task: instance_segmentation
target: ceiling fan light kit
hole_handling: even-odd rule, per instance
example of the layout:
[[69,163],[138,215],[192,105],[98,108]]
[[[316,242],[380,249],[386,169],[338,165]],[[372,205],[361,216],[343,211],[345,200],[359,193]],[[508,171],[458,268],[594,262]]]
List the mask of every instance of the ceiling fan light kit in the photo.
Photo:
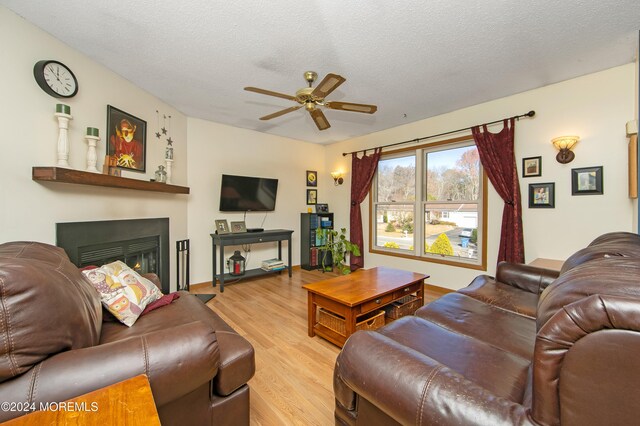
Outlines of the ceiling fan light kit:
[[281,98],[294,101],[301,105],[294,106],[262,117],[259,120],[269,120],[297,110],[303,107],[309,112],[314,122],[319,130],[326,130],[331,126],[319,106],[335,110],[372,114],[377,111],[377,106],[373,105],[333,101],[325,101],[325,98],[347,80],[343,76],[331,73],[327,74],[321,82],[314,88],[312,86],[318,76],[316,72],[312,71],[308,71],[304,73],[304,77],[309,86],[298,90],[294,96],[254,87],[244,87],[245,90],[257,93]]

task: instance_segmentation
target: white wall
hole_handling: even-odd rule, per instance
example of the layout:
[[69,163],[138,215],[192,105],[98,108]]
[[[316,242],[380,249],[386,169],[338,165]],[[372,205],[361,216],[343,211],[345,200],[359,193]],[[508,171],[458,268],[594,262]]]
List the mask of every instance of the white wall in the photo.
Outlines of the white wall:
[[[515,135],[516,161],[520,175],[522,157],[542,156],[542,177],[520,179],[523,204],[523,219],[526,261],[540,257],[564,259],[602,233],[615,230],[632,231],[634,227],[634,202],[627,197],[627,139],[625,135],[625,123],[635,117],[635,64],[629,64],[435,117],[328,146],[326,152],[328,169],[343,167],[350,171],[350,157],[343,157],[341,153],[425,136],[521,114],[535,109],[536,117],[517,121]],[[461,268],[368,253],[368,198],[362,205],[365,240],[365,267],[384,265],[431,274],[430,283],[454,289],[464,287],[477,275],[477,271]],[[571,168],[604,166],[604,195],[571,196]],[[495,272],[503,202],[490,186],[488,217],[488,274]],[[528,184],[540,182],[556,182],[556,209],[528,209]],[[556,152],[550,141],[553,137],[575,133],[582,138],[575,150],[576,158],[571,164],[561,165],[555,161]],[[347,173],[345,186],[330,189],[330,201],[336,214],[336,222],[348,223],[350,174]],[[501,130],[499,125],[491,128],[494,132]],[[379,113],[385,113],[383,103]]]
[[[33,76],[33,65],[42,58],[60,60],[71,68],[79,81],[79,92],[75,97],[65,102],[71,106],[72,119],[69,134],[71,168],[84,170],[86,166],[86,144],[83,137],[86,127],[98,127],[102,138],[106,135],[106,111],[107,103],[147,121],[147,151],[146,174],[131,172],[122,174],[127,177],[146,180],[154,176],[155,169],[162,162],[166,143],[158,141],[153,134],[156,129],[156,110],[172,116],[171,135],[175,142],[174,184],[187,185],[186,153],[187,134],[185,116],[137,87],[15,15],[4,7],[0,7],[0,77],[0,92],[4,94],[0,109],[1,147],[0,172],[0,242],[16,240],[34,240],[55,244],[55,223],[63,222],[164,217],[170,217],[171,254],[177,239],[187,238],[187,203],[190,196],[54,183],[42,184],[31,180],[31,166],[55,166],[58,125],[54,115],[56,103],[61,101],[46,94],[38,87]],[[106,152],[105,141],[98,143],[98,157],[100,170]],[[171,260],[172,288],[175,288],[175,267],[173,254]]]
[[[307,212],[306,197],[306,170],[318,170],[318,202],[327,200],[327,189],[333,182],[324,166],[324,146],[256,132],[192,118],[187,119],[189,141],[188,163],[191,194],[189,202],[188,227],[191,249],[191,283],[212,282],[212,248],[210,234],[215,231],[214,222],[218,218],[233,221],[243,220],[243,213],[219,212],[219,199],[222,174],[229,174],[275,178],[279,180],[275,212],[247,213],[246,220],[247,227],[271,229],[293,229],[292,242],[293,265],[299,265],[300,233],[300,213]],[[247,269],[258,268],[263,260],[276,257],[277,252],[275,243],[253,245],[247,264]],[[224,258],[231,256],[233,248],[229,248]],[[283,257],[286,252],[283,243]]]

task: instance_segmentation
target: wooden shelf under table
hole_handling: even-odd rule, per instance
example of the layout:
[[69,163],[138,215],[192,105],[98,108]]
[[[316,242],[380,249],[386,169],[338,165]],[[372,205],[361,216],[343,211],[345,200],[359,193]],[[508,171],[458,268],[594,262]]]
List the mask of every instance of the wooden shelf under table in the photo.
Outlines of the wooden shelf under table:
[[189,194],[191,188],[175,185],[141,180],[89,172],[58,167],[32,167],[32,180],[36,181],[45,182],[70,183],[75,184],[109,187],[157,192],[180,194]]

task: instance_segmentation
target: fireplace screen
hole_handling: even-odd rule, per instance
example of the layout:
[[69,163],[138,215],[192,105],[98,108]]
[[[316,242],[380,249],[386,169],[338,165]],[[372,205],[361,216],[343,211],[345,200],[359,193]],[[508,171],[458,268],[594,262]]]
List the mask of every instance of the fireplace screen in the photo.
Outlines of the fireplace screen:
[[140,274],[149,273],[158,273],[159,237],[150,237],[130,240],[107,243],[82,247],[78,247],[79,259],[79,267],[94,265],[99,266],[119,260],[123,262]]
[[156,273],[159,277],[162,284],[162,290],[166,295],[170,290],[169,267],[169,218],[155,218],[153,219],[140,219],[105,221],[62,223],[56,224],[56,244],[64,249],[73,263],[79,267],[94,265],[99,266],[118,260],[122,261],[141,274],[148,273]]

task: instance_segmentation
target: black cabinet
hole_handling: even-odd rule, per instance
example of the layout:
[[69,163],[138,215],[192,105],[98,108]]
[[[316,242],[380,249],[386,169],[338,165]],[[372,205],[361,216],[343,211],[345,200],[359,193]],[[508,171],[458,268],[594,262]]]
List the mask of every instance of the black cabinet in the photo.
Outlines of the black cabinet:
[[[326,254],[317,247],[324,244],[326,238],[323,231],[328,231],[333,229],[333,213],[301,213],[301,245],[300,256],[301,268],[308,270],[322,269],[323,263],[322,261],[324,256],[324,263],[325,267],[330,267],[332,263],[330,252]],[[319,233],[315,230],[321,229]]]

